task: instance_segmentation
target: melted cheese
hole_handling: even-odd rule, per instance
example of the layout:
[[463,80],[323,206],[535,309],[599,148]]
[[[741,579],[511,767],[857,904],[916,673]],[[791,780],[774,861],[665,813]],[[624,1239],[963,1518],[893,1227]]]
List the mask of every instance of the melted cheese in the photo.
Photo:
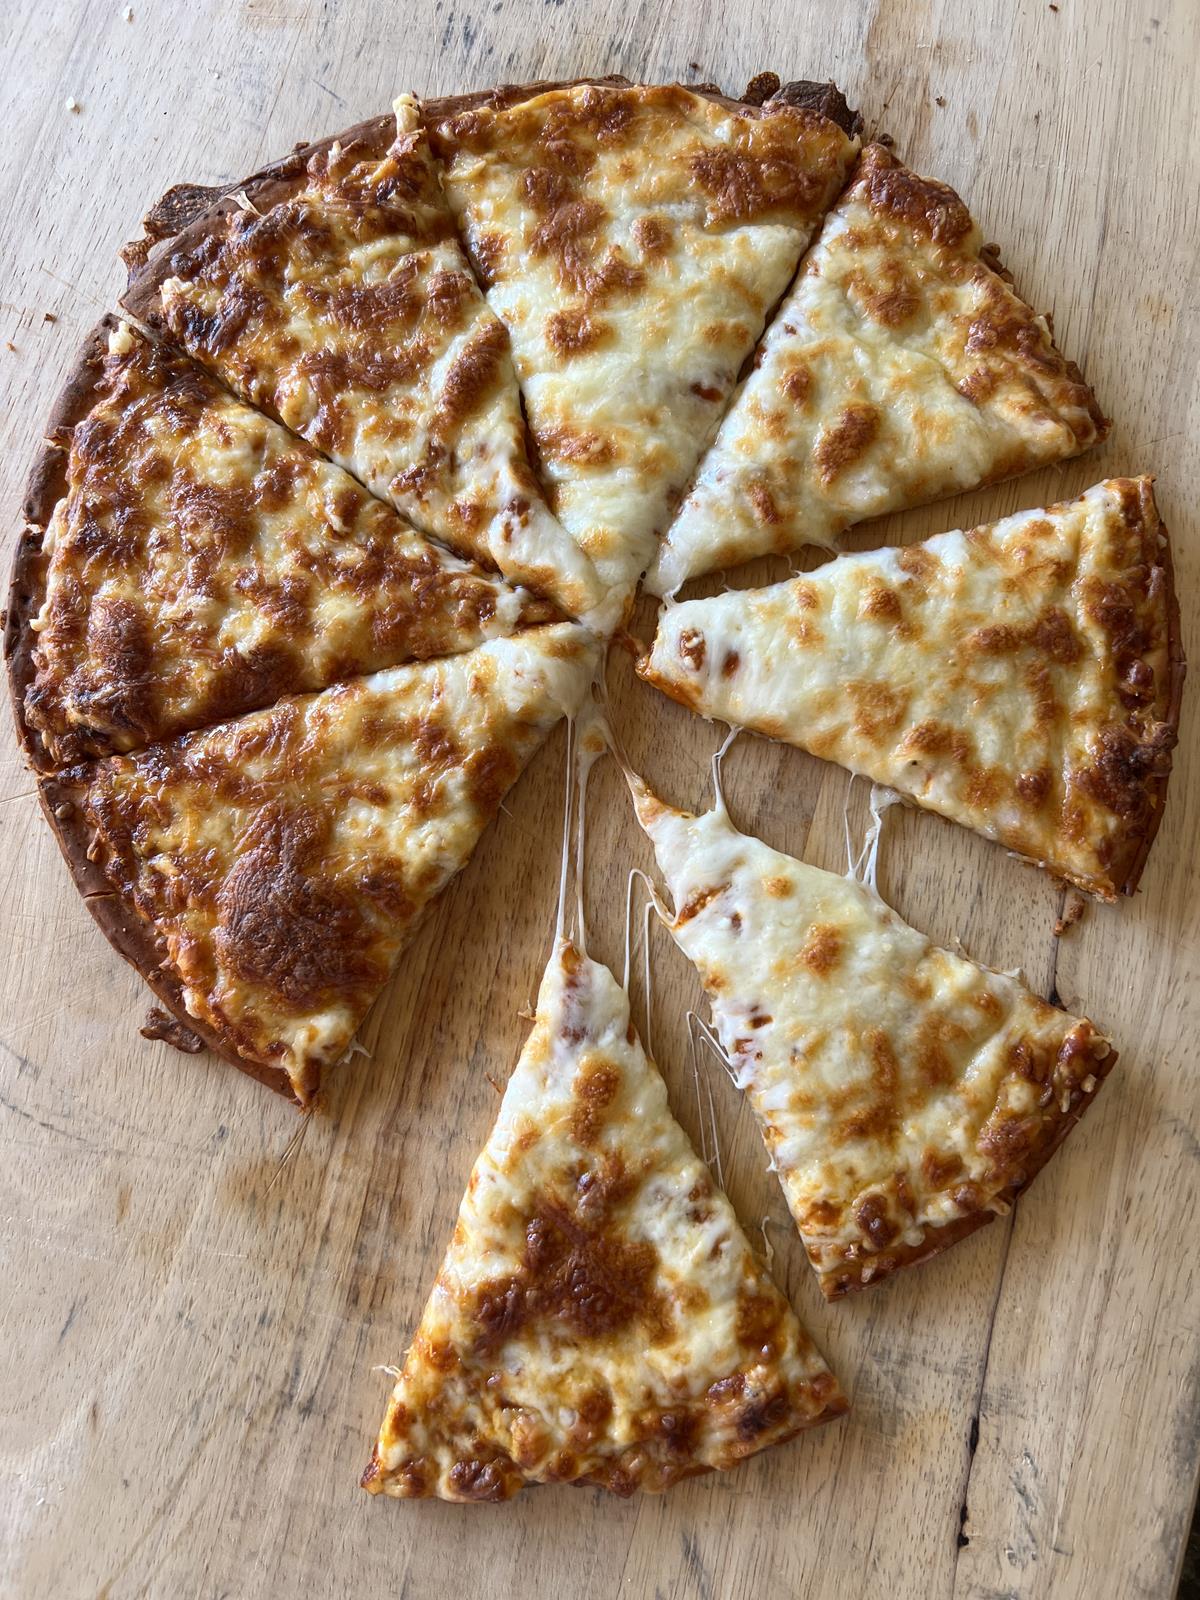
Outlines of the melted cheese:
[[837,1384],[748,1245],[730,1206],[669,1111],[665,1086],[633,1033],[627,996],[608,971],[563,941],[545,973],[532,1033],[509,1082],[495,1126],[471,1176],[447,1254],[394,1393],[364,1485],[375,1493],[457,1500],[505,1500],[529,1482],[590,1481],[620,1493],[661,1489],[696,1471],[725,1467],[846,1408]]
[[695,965],[708,994],[719,1039],[754,1107],[793,1217],[825,1294],[831,1298],[935,1252],[1011,1205],[1089,1102],[1112,1054],[1091,1024],[1047,1005],[1015,981],[934,946],[862,884],[808,866],[736,831],[721,806],[697,818],[671,809],[638,786],[637,808],[675,903],[672,935]]
[[1077,500],[909,546],[838,558],[810,575],[762,590],[736,592],[666,607],[641,675],[702,714],[787,741],[894,788],[1107,899],[1116,897],[1154,825],[1176,735],[1167,721],[1171,692],[1170,587],[1151,479],[1099,483]]
[[27,691],[25,715],[54,763],[134,748],[256,708],[284,694],[319,689],[338,679],[416,659],[456,653],[548,617],[548,605],[447,555],[288,431],[233,398],[190,361],[165,354],[126,327],[115,331],[92,409],[73,429],[66,465],[67,487],[44,532],[45,588],[36,629],[35,676]]
[[321,1069],[341,1056],[426,906],[466,862],[484,828],[535,749],[561,716],[574,712],[595,670],[599,646],[579,625],[558,623],[439,662],[391,669],[126,757],[116,757],[67,773],[96,837],[91,853],[113,886],[156,929],[167,969],[179,979],[186,1008],[247,1060],[284,1067],[301,1101],[315,1093]]
[[492,306],[509,329],[528,414],[553,507],[611,585],[629,590],[645,568],[681,489],[716,425],[740,369],[853,158],[857,143],[824,117],[786,105],[737,111],[675,86],[606,88],[582,85],[544,93],[515,105],[483,106],[450,117],[432,131],[446,164],[445,187]]
[[853,523],[1010,476],[1076,454],[1103,437],[1108,428],[1078,370],[1055,349],[1047,319],[1034,314],[985,259],[981,233],[957,195],[943,185],[918,177],[877,144],[865,149],[852,182],[833,210],[756,355],[754,369],[732,405],[646,580],[650,592],[669,595],[690,577],[770,552],[786,553],[806,544],[830,546]]
[[355,142],[313,156],[303,180],[274,205],[230,214],[196,247],[178,251],[161,289],[162,314],[175,337],[242,397],[269,412],[349,471],[423,531],[584,613],[602,598],[590,564],[549,512],[528,466],[517,386],[505,330],[484,303],[456,238],[414,100],[397,100],[397,135],[389,150]]

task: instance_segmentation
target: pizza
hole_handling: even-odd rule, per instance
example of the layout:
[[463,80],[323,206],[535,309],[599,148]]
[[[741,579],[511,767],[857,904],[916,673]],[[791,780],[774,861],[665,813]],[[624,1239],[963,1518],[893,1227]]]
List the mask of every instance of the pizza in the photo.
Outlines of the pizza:
[[443,161],[445,190],[490,304],[508,329],[542,476],[554,511],[590,556],[606,584],[627,593],[647,566],[700,451],[713,433],[740,370],[858,151],[857,119],[829,86],[793,85],[759,106],[677,86],[645,86],[613,80],[546,85],[434,103],[426,109],[434,146]]
[[1018,297],[961,199],[949,187],[911,172],[880,144],[865,147],[850,183],[833,208],[755,357],[754,363],[659,550],[645,586],[658,596],[673,593],[690,577],[769,553],[788,553],[804,545],[831,546],[851,524],[1031,470],[1079,453],[1106,436],[1108,424],[1077,368],[1057,351],[1049,322]]
[[841,556],[795,581],[666,606],[640,674],[693,711],[788,742],[860,773],[1040,864],[1054,874],[1106,900],[1134,890],[1161,815],[1177,732],[1183,667],[1169,553],[1149,478],[1106,480],[1072,501],[907,546]]
[[525,452],[524,427],[507,335],[484,301],[458,243],[416,102],[408,95],[396,101],[395,118],[380,118],[311,147],[246,182],[154,247],[135,270],[123,303],[133,314],[150,319],[244,399],[281,422],[347,470],[426,534],[583,614],[603,599],[590,563],[547,509]]
[[670,808],[635,779],[636,808],[675,906],[667,927],[700,974],[725,1057],[755,1111],[794,1221],[825,1297],[836,1298],[940,1252],[1010,1208],[1090,1104],[1116,1053],[1092,1024],[1044,1002],[1015,979],[932,945],[862,883],[809,866],[734,829],[723,803],[698,817]]
[[599,645],[585,628],[570,622],[535,628],[446,659],[388,669],[127,755],[76,765],[41,781],[42,801],[94,916],[172,1010],[218,1052],[304,1104],[312,1102],[324,1069],[340,1059],[425,909],[466,861],[512,784],[550,729],[577,706],[595,671]]
[[664,1082],[637,1040],[626,995],[609,971],[566,940],[556,948],[544,977],[531,1034],[507,1087],[495,1126],[472,1172],[450,1245],[391,1400],[363,1486],[376,1494],[461,1501],[507,1500],[530,1483],[572,1482],[599,1485],[618,1494],[662,1490],[688,1475],[729,1467],[847,1409],[839,1386],[750,1248],[735,1215],[669,1110]]
[[453,654],[555,616],[555,607],[449,555],[289,431],[237,400],[201,368],[109,318],[92,334],[63,400],[25,537],[24,609],[29,632],[17,700],[27,748],[35,765],[46,770],[92,756],[131,750],[345,678],[414,660]]

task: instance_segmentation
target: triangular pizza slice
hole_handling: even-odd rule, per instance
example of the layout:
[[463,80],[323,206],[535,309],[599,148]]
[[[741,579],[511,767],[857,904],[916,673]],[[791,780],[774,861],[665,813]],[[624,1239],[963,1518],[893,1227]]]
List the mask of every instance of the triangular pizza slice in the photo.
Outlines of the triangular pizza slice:
[[844,556],[795,581],[666,606],[640,674],[699,713],[791,743],[865,775],[990,838],[1105,900],[1133,890],[1161,817],[1178,721],[1183,665],[1168,549],[1149,477],[1103,481],[1073,501],[904,547]]
[[665,1489],[687,1475],[726,1467],[847,1409],[837,1383],[749,1246],[730,1206],[671,1114],[664,1083],[633,1032],[627,996],[609,971],[563,940],[545,971],[532,1032],[506,1090],[495,1126],[472,1173],[447,1253],[394,1392],[364,1484],[372,1493],[466,1501],[507,1500],[529,1483],[590,1482],[621,1494]]
[[64,397],[31,501],[15,590],[20,616],[14,619],[14,688],[30,757],[41,768],[137,748],[348,677],[413,660],[453,654],[560,615],[551,604],[465,563],[431,542],[304,442],[224,390],[204,369],[109,319],[91,336]]
[[673,810],[637,783],[636,807],[674,901],[670,932],[701,975],[726,1059],[758,1116],[775,1170],[824,1295],[832,1299],[937,1253],[1010,1208],[1089,1105],[1116,1055],[1094,1026],[1038,999],[1018,981],[934,946],[860,882],[803,864],[734,829],[723,804],[698,817]]
[[488,308],[461,251],[414,99],[400,98],[393,119],[382,117],[308,148],[238,187],[156,248],[133,278],[123,304],[161,326],[243,398],[284,422],[429,535],[584,614],[601,596],[590,563],[548,510],[528,464],[518,390],[506,331]]
[[351,681],[146,750],[76,767],[41,783],[43,803],[96,921],[183,1021],[221,1054],[304,1103],[315,1095],[323,1069],[341,1057],[426,907],[465,863],[513,782],[556,721],[576,709],[595,671],[599,646],[583,626],[562,622],[437,662],[401,667]]
[[1078,453],[1106,436],[1108,425],[1078,369],[1054,345],[1050,323],[1018,297],[962,201],[949,187],[911,172],[880,144],[864,149],[851,182],[826,221],[755,357],[755,362],[662,545],[646,586],[653,594],[672,594],[688,578],[768,553],[787,553],[807,544],[829,546],[853,523],[1015,475]]
[[713,432],[740,370],[854,158],[857,121],[831,86],[793,86],[761,107],[682,87],[587,82],[471,96],[425,107],[435,147],[445,162],[445,186],[490,303],[508,327],[531,428],[555,511],[592,557],[608,584],[630,588],[646,567],[696,459]]

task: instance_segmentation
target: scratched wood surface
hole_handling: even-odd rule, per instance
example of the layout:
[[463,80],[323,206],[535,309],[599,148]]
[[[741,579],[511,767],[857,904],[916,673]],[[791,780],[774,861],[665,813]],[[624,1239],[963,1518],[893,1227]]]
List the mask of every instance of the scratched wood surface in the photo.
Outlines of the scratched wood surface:
[[[137,1037],[148,995],[100,937],[68,883],[7,729],[0,737],[0,1593],[25,1597],[458,1595],[730,1597],[1169,1596],[1191,1514],[1198,1468],[1196,1027],[1200,884],[1193,693],[1162,833],[1138,898],[1052,937],[1061,894],[1037,874],[931,816],[890,814],[880,885],[910,921],[1090,1013],[1111,1030],[1123,1057],[1090,1116],[1015,1213],[930,1265],[835,1308],[821,1304],[749,1114],[719,1072],[713,1082],[725,1184],[752,1234],[763,1219],[779,1278],[853,1395],[852,1417],[728,1474],[631,1504],[571,1489],[532,1492],[504,1509],[371,1502],[356,1487],[389,1385],[378,1366],[401,1358],[513,1059],[547,950],[555,888],[563,746],[561,729],[410,951],[362,1033],[365,1043],[281,1172],[298,1120],[284,1103],[212,1058],[187,1059]],[[1200,566],[1196,278],[1199,10],[1190,0],[904,1],[628,8],[608,0],[387,3],[383,0],[132,0],[6,0],[0,155],[0,501],[14,530],[21,482],[72,348],[119,288],[115,250],[171,182],[235,178],[293,144],[384,108],[394,95],[589,71],[742,84],[755,69],[836,79],[910,160],[958,185],[1116,418],[1105,450],[1070,466],[893,521],[885,536],[904,539],[1074,492],[1110,471],[1157,470],[1193,653]],[[842,868],[845,776],[799,754],[744,739],[727,763],[731,804],[744,826],[820,865]],[[623,656],[609,670],[615,710],[633,759],[674,801],[702,805],[714,732],[635,682]],[[627,866],[648,861],[615,773],[602,765],[592,780],[589,891],[595,947],[616,961]],[[660,930],[652,938],[652,1036],[682,1122],[700,1135],[683,1015],[699,998],[692,973]]]

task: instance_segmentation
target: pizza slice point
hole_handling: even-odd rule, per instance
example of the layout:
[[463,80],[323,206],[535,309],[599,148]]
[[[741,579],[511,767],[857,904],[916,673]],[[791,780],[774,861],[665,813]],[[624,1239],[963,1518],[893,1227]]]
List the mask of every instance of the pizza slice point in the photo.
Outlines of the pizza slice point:
[[577,708],[597,668],[599,643],[579,624],[560,622],[447,659],[382,671],[129,755],[83,764],[41,782],[42,801],[90,909],[119,952],[133,962],[177,1016],[217,1052],[305,1105],[315,1097],[323,1071],[341,1057],[430,903],[464,865],[509,789],[552,726]]
[[527,413],[554,511],[582,544],[609,585],[628,591],[645,569],[697,458],[714,431],[740,370],[858,150],[857,121],[833,86],[790,85],[763,105],[732,101],[712,92],[607,81],[503,90],[425,106],[435,148],[444,161],[446,190],[491,305],[509,329]]
[[153,249],[135,270],[123,304],[161,327],[243,398],[278,419],[348,471],[425,533],[584,615],[604,599],[589,561],[547,509],[528,462],[518,390],[506,330],[487,306],[460,248],[415,100],[405,95],[396,102],[394,119],[383,117],[311,146],[240,185]]
[[795,581],[666,606],[639,672],[646,680],[699,713],[793,744],[893,788],[919,804],[990,838],[1104,900],[1134,890],[1162,814],[1177,732],[1184,667],[1168,546],[1149,477],[1102,481],[1075,500],[901,548],[844,556]]
[[534,1026],[506,1090],[495,1126],[472,1173],[447,1253],[394,1392],[363,1485],[374,1494],[467,1501],[507,1500],[530,1483],[589,1482],[621,1494],[664,1490],[683,1477],[734,1464],[846,1409],[839,1386],[748,1244],[730,1205],[670,1112],[664,1082],[637,1040],[626,994],[609,971],[564,940],[552,956],[541,987]]
[[1086,1109],[1117,1056],[1092,1024],[1045,1003],[1014,979],[932,945],[863,884],[807,865],[734,829],[723,804],[698,817],[670,808],[635,780],[636,809],[675,904],[669,930],[699,972],[728,1063],[751,1101],[802,1241],[826,1298],[834,1299],[936,1254],[1011,1207]]
[[35,766],[47,770],[93,756],[132,750],[343,679],[411,661],[457,653],[561,615],[553,605],[447,553],[289,431],[235,398],[202,368],[109,318],[93,333],[66,389],[26,513],[30,521],[18,555],[11,651],[14,697],[26,747]]
[[1054,344],[1050,321],[1020,299],[961,199],[949,187],[908,170],[883,145],[868,145],[756,353],[754,368],[728,411],[646,579],[649,592],[672,595],[687,579],[769,553],[789,553],[805,545],[834,547],[840,533],[855,523],[1019,474],[1079,453],[1105,437],[1109,426],[1078,369]]

